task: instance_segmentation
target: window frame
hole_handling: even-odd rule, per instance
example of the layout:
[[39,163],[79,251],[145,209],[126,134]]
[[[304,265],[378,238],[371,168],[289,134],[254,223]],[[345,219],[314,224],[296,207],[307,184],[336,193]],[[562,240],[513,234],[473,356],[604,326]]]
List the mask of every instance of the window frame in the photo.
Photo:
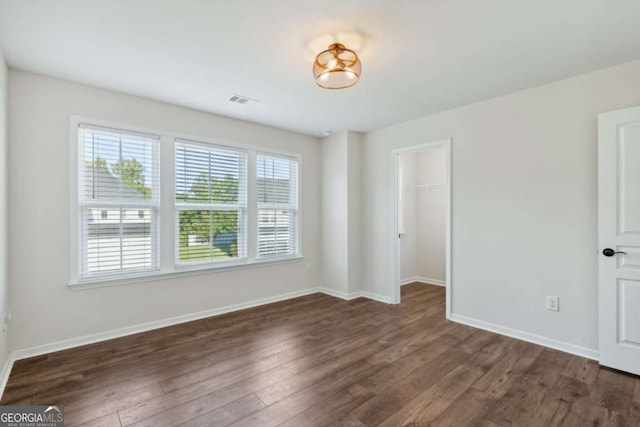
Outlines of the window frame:
[[[79,232],[78,253],[79,257],[77,274],[80,281],[107,280],[111,278],[119,278],[131,275],[153,274],[160,270],[160,219],[159,215],[162,201],[161,192],[160,176],[161,166],[160,137],[157,133],[135,131],[125,128],[116,128],[109,126],[99,125],[82,121],[75,128],[77,155],[75,175],[76,179],[75,186],[77,191],[75,211],[77,218]],[[122,150],[122,135],[137,137],[151,142],[151,163],[158,168],[157,175],[153,172],[151,185],[157,193],[151,199],[143,201],[116,200],[85,200],[81,195],[80,187],[84,181],[81,177],[84,161],[81,134],[84,128],[92,132],[116,135],[120,135],[119,150]],[[122,241],[120,242],[121,254],[120,262],[121,268],[115,271],[106,271],[89,273],[88,259],[85,255],[88,251],[89,239],[85,237],[89,224],[85,223],[84,216],[89,215],[88,210],[100,211],[100,220],[109,220],[109,211],[119,211],[119,215],[116,219],[120,225],[120,233],[127,219],[124,212],[140,210],[150,210],[149,242],[151,253],[149,260],[149,267],[142,267],[122,269],[123,260],[122,255]]]
[[[258,183],[257,171],[258,167],[259,156],[284,160],[291,162],[292,161],[296,163],[296,175],[295,190],[290,190],[289,194],[295,197],[295,205],[290,203],[285,205],[274,203],[262,203],[256,199],[256,212],[257,216],[256,221],[256,259],[261,260],[280,259],[290,257],[296,257],[300,252],[300,236],[301,232],[300,221],[300,158],[294,156],[272,153],[261,150],[257,152],[254,164],[256,172],[254,187],[257,195]],[[260,256],[259,251],[260,217],[259,219],[260,210],[286,210],[291,212],[295,230],[294,237],[290,240],[293,247],[293,253],[281,255],[274,255]]]
[[[173,199],[173,204],[175,212],[174,219],[174,265],[177,270],[196,268],[200,268],[210,266],[215,268],[215,266],[245,263],[248,258],[248,251],[249,243],[247,233],[249,223],[248,212],[248,194],[250,191],[248,177],[248,171],[250,167],[248,151],[241,148],[207,143],[179,138],[174,138],[173,144],[174,156],[173,163],[174,177],[177,173],[177,146],[180,144],[188,146],[199,147],[204,150],[216,151],[216,150],[240,153],[244,156],[244,162],[240,165],[239,176],[239,186],[244,185],[244,204],[196,203],[178,202],[175,193]],[[179,229],[180,225],[179,218],[180,212],[187,210],[230,211],[238,211],[240,214],[239,228],[244,232],[244,240],[239,247],[239,256],[231,259],[198,261],[190,262],[181,262],[180,257],[178,239],[179,241]],[[178,179],[174,178],[174,184]]]
[[[303,246],[303,210],[302,195],[304,166],[302,153],[288,151],[235,141],[129,124],[70,114],[69,126],[69,155],[71,168],[70,173],[70,243],[69,278],[67,285],[73,290],[78,290],[147,282],[196,275],[210,274],[242,269],[259,268],[269,265],[295,263],[304,261]],[[78,128],[81,123],[90,126],[109,128],[126,132],[160,136],[159,164],[160,172],[160,200],[162,201],[158,215],[159,226],[158,233],[158,270],[86,278],[80,277],[81,219],[79,215],[79,135]],[[247,204],[246,225],[247,230],[246,257],[242,259],[234,259],[228,262],[178,264],[176,260],[175,245],[177,223],[175,201],[175,147],[178,140],[194,142],[205,145],[211,145],[246,151]],[[257,153],[294,159],[298,162],[298,183],[297,188],[298,210],[297,233],[297,254],[289,256],[262,258],[257,258],[257,231],[258,227],[256,185]]]

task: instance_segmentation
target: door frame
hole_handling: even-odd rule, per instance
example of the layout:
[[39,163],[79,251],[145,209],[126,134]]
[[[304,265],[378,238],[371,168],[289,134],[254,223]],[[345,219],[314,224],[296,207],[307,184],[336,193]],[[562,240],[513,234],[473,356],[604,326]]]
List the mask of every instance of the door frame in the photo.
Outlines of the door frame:
[[400,253],[398,221],[399,215],[399,194],[398,190],[399,154],[419,152],[442,146],[445,146],[446,168],[445,179],[446,205],[445,234],[446,238],[445,249],[445,257],[446,261],[445,270],[446,314],[447,319],[451,318],[452,304],[452,244],[451,240],[452,232],[452,194],[451,175],[452,165],[451,146],[452,140],[449,138],[398,149],[392,150],[391,154],[392,168],[391,184],[392,196],[392,213],[391,217],[392,223],[390,228],[392,232],[389,236],[391,246],[393,250],[393,262],[390,294],[392,304],[399,304],[401,299],[400,286]]

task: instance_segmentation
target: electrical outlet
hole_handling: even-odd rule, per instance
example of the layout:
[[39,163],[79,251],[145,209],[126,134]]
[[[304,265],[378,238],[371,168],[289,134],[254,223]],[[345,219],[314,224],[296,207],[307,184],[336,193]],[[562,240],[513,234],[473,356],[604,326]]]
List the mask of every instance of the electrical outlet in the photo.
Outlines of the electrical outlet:
[[559,311],[559,297],[555,296],[547,296],[546,299],[546,309],[550,311]]

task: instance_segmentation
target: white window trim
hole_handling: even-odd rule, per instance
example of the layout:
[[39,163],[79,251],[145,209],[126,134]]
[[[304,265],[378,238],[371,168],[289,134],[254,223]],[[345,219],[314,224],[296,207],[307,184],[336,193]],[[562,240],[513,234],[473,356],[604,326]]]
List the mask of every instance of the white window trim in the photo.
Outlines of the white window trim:
[[[254,202],[257,216],[261,209],[288,210],[295,212],[295,221],[297,228],[295,235],[295,240],[293,243],[296,254],[300,252],[301,244],[301,222],[300,209],[301,203],[300,194],[301,196],[300,183],[301,159],[296,156],[286,155],[277,153],[277,154],[272,153],[261,150],[257,152],[254,161],[255,169],[257,172],[257,156],[262,155],[266,157],[280,158],[284,160],[297,162],[297,179],[296,188],[297,192],[296,197],[297,205],[295,208],[290,204],[279,204],[259,203],[256,199]],[[256,259],[263,261],[283,258],[283,256],[276,255],[272,256],[260,256],[256,253],[255,255]],[[255,226],[255,232],[259,235],[259,222],[256,216]],[[256,175],[253,182],[256,189],[258,184]],[[256,250],[258,245],[256,236]]]
[[[301,192],[303,184],[303,158],[301,154],[250,144],[241,143],[160,129],[156,129],[123,123],[113,122],[71,114],[70,119],[69,146],[71,171],[70,177],[70,276],[68,287],[75,290],[157,281],[194,275],[218,273],[236,270],[303,261],[303,214]],[[297,254],[288,256],[263,258],[257,258],[257,216],[258,209],[255,189],[247,188],[247,253],[245,258],[223,261],[188,264],[180,264],[176,262],[175,239],[175,216],[177,211],[175,200],[175,148],[176,140],[191,141],[202,144],[226,147],[247,151],[247,182],[256,184],[256,161],[258,153],[292,159],[298,161],[298,211]],[[93,126],[160,136],[160,175],[161,201],[159,216],[159,269],[140,273],[123,274],[80,278],[80,248],[81,230],[78,177],[79,152],[78,139],[78,126],[83,123]]]
[[157,272],[150,274],[139,274],[121,275],[116,278],[114,277],[108,279],[96,280],[84,280],[80,282],[70,283],[67,286],[73,290],[79,290],[123,285],[158,281],[191,276],[221,273],[237,270],[240,270],[300,262],[304,260],[304,256],[300,256],[283,257],[272,259],[256,260],[252,262],[236,263],[232,263],[221,265],[202,267],[195,268],[190,266],[178,269],[172,272]]
[[241,165],[239,185],[245,185],[245,205],[241,204],[192,203],[182,202],[177,202],[174,189],[172,196],[174,208],[174,236],[179,235],[179,215],[180,211],[189,210],[212,210],[221,211],[226,210],[243,212],[243,220],[240,225],[244,232],[245,240],[240,248],[240,256],[229,260],[209,260],[197,262],[181,262],[179,259],[179,250],[178,245],[174,243],[174,262],[175,270],[183,270],[187,269],[226,266],[230,264],[242,264],[252,261],[248,256],[248,247],[251,246],[250,241],[247,235],[249,222],[247,201],[250,191],[248,178],[249,162],[249,154],[250,150],[241,148],[216,144],[205,143],[198,141],[174,138],[173,145],[174,152],[173,159],[173,165],[174,177],[176,172],[175,163],[176,165],[175,156],[176,144],[181,144],[196,147],[200,147],[205,150],[211,149],[215,150],[216,148],[222,151],[235,151],[245,156],[244,161]]

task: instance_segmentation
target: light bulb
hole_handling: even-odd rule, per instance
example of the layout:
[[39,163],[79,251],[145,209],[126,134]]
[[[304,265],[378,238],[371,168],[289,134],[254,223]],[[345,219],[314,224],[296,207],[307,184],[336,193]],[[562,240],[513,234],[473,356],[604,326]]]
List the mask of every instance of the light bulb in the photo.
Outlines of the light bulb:
[[350,80],[352,80],[357,76],[351,71],[345,71],[345,73],[346,77]]
[[330,73],[326,72],[322,74],[321,74],[319,78],[322,81],[327,81],[329,76],[329,74]]
[[332,70],[332,69],[336,68],[337,64],[337,60],[336,59],[333,59],[329,60],[327,65],[328,69]]

